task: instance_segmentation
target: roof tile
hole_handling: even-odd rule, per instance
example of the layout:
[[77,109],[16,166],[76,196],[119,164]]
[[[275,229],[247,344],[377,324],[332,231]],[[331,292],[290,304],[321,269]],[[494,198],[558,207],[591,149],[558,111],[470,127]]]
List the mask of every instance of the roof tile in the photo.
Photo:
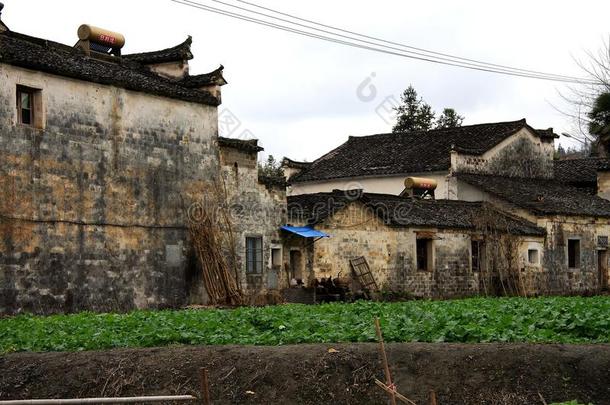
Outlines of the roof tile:
[[427,131],[382,134],[358,137],[349,137],[348,141],[313,162],[308,170],[296,175],[291,179],[293,183],[341,178],[437,171],[447,170],[450,166],[450,153],[452,149],[470,154],[481,155],[524,127],[528,128],[540,136],[538,132],[527,125],[526,120],[522,119],[517,121],[482,124]]
[[539,215],[568,215],[579,216],[610,217],[610,201],[588,193],[578,188],[550,180],[470,174],[461,174],[457,174],[458,179],[465,182],[501,199]]
[[544,236],[545,230],[528,221],[499,211],[488,204],[481,202],[470,202],[454,200],[421,200],[385,194],[365,193],[358,191],[335,191],[328,193],[321,193],[297,195],[288,197],[288,209],[289,219],[302,221],[311,224],[319,223],[345,207],[352,202],[359,201],[369,208],[389,226],[394,227],[427,227],[451,229],[464,229],[475,230],[481,215],[485,209],[493,210],[494,218],[501,218],[503,229],[498,229],[513,234]]
[[103,61],[86,55],[79,50],[62,44],[9,31],[0,33],[0,63],[4,63],[45,72],[106,85],[111,85],[135,91],[192,102],[216,106],[220,104],[220,100],[209,92],[187,88],[180,85],[175,82],[156,75],[147,68],[133,61],[117,58],[116,62]]

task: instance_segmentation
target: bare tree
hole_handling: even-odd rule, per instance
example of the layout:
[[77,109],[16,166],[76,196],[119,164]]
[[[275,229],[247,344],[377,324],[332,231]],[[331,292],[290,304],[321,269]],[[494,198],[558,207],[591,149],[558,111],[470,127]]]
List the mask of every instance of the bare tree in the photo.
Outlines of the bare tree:
[[579,141],[585,143],[595,143],[597,139],[590,133],[589,128],[591,121],[589,114],[593,109],[596,99],[602,94],[610,92],[610,36],[607,41],[603,41],[602,46],[597,52],[585,51],[585,59],[574,59],[586,76],[581,83],[574,85],[568,86],[567,91],[560,92],[560,96],[573,107],[569,110],[556,109],[565,115],[573,119],[575,126],[575,133],[570,134]]

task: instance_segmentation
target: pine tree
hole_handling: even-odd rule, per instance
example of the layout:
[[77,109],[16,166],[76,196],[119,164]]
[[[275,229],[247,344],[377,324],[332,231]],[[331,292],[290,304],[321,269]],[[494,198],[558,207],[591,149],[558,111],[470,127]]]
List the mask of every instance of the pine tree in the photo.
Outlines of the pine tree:
[[418,97],[416,90],[410,85],[403,93],[401,96],[401,105],[394,108],[397,114],[397,121],[393,129],[394,133],[423,130],[428,130],[432,128],[434,117],[434,113],[431,106],[423,101],[423,99]]
[[394,133],[414,131],[427,131],[433,128],[449,128],[461,126],[465,117],[459,115],[453,108],[445,108],[439,117],[435,120],[435,113],[430,105],[425,102],[418,94],[411,84],[401,95],[401,104],[393,109],[397,115],[397,121],[393,128]]
[[596,98],[591,110],[588,114],[590,120],[589,125],[589,133],[598,137],[610,134],[610,93],[606,92],[601,94]]
[[441,114],[436,121],[436,129],[461,127],[464,117],[459,115],[453,108],[445,108]]

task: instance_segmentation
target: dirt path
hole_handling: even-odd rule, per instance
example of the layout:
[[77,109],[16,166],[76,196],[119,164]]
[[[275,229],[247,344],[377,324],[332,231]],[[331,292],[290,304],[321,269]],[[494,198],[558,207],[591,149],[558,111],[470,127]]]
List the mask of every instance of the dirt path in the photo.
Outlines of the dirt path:
[[[383,379],[376,344],[317,344],[276,347],[210,346],[115,350],[99,352],[65,353],[19,353],[0,357],[0,399],[171,394],[198,394],[198,368],[204,366],[210,369],[211,393],[216,403],[331,404],[383,404],[385,398],[373,382],[374,377]],[[429,389],[436,390],[440,404],[539,404],[538,391],[549,402],[575,399],[600,405],[610,405],[610,345],[553,345],[495,344],[464,345],[458,344],[388,344],[388,355],[399,391],[421,404],[425,404]],[[337,349],[337,353],[328,353],[329,348]]]

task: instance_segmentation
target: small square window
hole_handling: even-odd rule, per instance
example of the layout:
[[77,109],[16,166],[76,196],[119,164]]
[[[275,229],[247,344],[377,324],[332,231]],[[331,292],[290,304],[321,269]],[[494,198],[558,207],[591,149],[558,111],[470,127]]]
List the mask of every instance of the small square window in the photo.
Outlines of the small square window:
[[534,265],[538,265],[539,263],[539,250],[537,249],[528,249],[528,263]]
[[16,92],[17,123],[38,128],[43,128],[42,94],[41,90],[19,85],[18,84]]

